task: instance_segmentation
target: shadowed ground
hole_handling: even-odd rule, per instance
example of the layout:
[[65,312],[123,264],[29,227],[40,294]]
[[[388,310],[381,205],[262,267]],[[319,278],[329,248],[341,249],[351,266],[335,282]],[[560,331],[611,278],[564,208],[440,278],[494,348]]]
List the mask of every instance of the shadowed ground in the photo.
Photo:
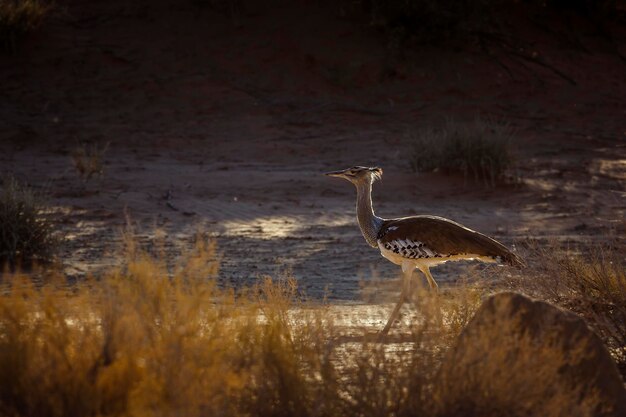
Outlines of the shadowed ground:
[[[244,15],[238,25],[217,12],[185,2],[128,3],[114,2],[68,4],[68,13],[50,25],[14,58],[0,62],[3,90],[0,112],[1,168],[50,191],[52,204],[58,208],[58,222],[69,237],[61,257],[68,274],[78,277],[114,261],[125,210],[151,241],[154,226],[167,233],[169,245],[186,242],[200,229],[216,237],[222,256],[222,279],[236,284],[253,281],[260,276],[293,273],[309,296],[354,300],[400,289],[394,281],[399,271],[363,242],[354,219],[354,190],[347,184],[320,176],[325,171],[358,164],[384,167],[384,179],[374,187],[374,206],[383,218],[425,213],[445,216],[490,235],[509,245],[530,237],[542,241],[555,238],[563,242],[592,241],[612,236],[623,239],[626,186],[625,64],[614,53],[561,50],[545,32],[535,34],[544,54],[578,83],[574,86],[542,68],[516,67],[508,74],[493,57],[471,52],[419,50],[409,63],[390,61],[384,39],[365,26],[340,18],[332,7],[316,6],[303,15],[296,6],[281,6]],[[492,189],[455,177],[412,173],[409,168],[410,132],[451,117],[469,121],[480,113],[504,119],[516,129],[519,185]],[[104,176],[83,184],[72,168],[70,153],[82,141],[109,143]],[[434,277],[443,282],[455,279],[463,269],[454,265],[434,269]],[[363,292],[358,282],[380,278],[382,282]],[[390,64],[396,76],[386,76]]]

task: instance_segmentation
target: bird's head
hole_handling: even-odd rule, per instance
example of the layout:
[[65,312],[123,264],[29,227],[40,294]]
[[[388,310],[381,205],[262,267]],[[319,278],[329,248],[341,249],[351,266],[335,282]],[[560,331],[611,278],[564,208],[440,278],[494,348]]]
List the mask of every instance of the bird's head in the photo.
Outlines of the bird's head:
[[324,174],[330,176],[346,179],[356,185],[364,183],[372,183],[382,177],[383,171],[380,167],[371,167],[355,166],[344,170],[332,171]]

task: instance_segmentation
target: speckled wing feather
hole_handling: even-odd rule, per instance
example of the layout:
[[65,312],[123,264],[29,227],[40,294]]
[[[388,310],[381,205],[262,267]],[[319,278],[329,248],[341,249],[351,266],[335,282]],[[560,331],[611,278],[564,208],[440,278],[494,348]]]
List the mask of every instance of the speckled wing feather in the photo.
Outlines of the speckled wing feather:
[[386,220],[383,224],[377,237],[379,242],[386,248],[400,254],[405,257],[415,259],[420,258],[445,257],[469,254],[489,257],[513,266],[523,266],[522,260],[503,245],[491,238],[445,218],[433,216],[417,216],[390,220]]

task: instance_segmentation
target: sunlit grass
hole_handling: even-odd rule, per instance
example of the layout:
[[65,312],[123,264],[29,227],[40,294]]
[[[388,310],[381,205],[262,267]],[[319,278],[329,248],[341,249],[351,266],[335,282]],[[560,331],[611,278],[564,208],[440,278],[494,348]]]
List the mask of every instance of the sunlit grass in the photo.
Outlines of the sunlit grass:
[[[0,298],[0,410],[7,415],[33,416],[102,415],[245,415],[249,416],[380,415],[430,408],[427,392],[441,355],[471,314],[459,313],[464,300],[451,293],[448,297],[422,297],[421,319],[411,326],[402,342],[377,343],[369,336],[343,338],[328,307],[299,301],[295,281],[287,278],[276,281],[266,278],[253,287],[237,291],[217,286],[218,258],[214,243],[198,237],[195,248],[172,265],[160,255],[150,255],[127,238],[124,265],[103,275],[69,287],[61,275],[42,286],[34,286],[26,276],[17,275],[4,281]],[[434,318],[443,308],[450,317],[445,324]]]
[[[332,306],[301,300],[294,279],[262,279],[253,287],[235,289],[218,285],[219,257],[215,243],[198,235],[194,247],[174,261],[167,258],[157,243],[147,252],[127,232],[122,265],[102,275],[68,287],[64,275],[53,276],[43,285],[34,285],[25,274],[6,277],[2,284],[0,299],[0,412],[5,415],[20,416],[114,415],[131,416],[161,415],[198,416],[391,416],[436,415],[437,410],[451,409],[435,392],[439,369],[447,353],[489,292],[485,286],[467,283],[442,289],[439,295],[421,288],[413,301],[415,316],[409,323],[398,323],[386,340],[336,324]],[[606,284],[619,289],[624,275],[616,275]],[[507,393],[513,405],[516,395]],[[564,264],[561,273],[571,274]],[[477,410],[490,404],[476,404]]]

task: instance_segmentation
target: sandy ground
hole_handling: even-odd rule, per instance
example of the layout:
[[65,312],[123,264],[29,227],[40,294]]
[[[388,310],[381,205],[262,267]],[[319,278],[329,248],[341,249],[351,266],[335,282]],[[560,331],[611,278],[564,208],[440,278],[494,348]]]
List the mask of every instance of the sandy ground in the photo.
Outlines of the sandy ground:
[[[140,237],[145,243],[153,239],[155,227],[165,232],[169,246],[186,245],[197,232],[207,232],[216,238],[222,258],[221,279],[236,285],[252,282],[262,276],[294,275],[307,295],[345,302],[375,302],[398,290],[398,269],[365,244],[356,225],[353,186],[321,175],[325,171],[357,165],[379,165],[385,170],[383,181],[374,186],[374,203],[378,214],[386,218],[425,213],[448,217],[519,248],[530,238],[544,243],[555,238],[565,246],[580,242],[611,242],[623,248],[626,229],[626,64],[611,50],[592,53],[565,48],[539,32],[538,51],[577,82],[575,86],[540,67],[469,52],[418,51],[409,63],[390,60],[383,37],[364,25],[342,18],[330,7],[277,6],[268,10],[249,10],[234,21],[228,15],[187,2],[92,2],[68,3],[67,12],[26,43],[18,55],[0,60],[0,168],[47,190],[67,240],[60,257],[67,273],[76,278],[115,263],[126,212],[139,226]],[[482,114],[508,121],[515,129],[518,185],[490,188],[437,174],[415,174],[410,171],[411,133],[451,117],[467,121]],[[107,144],[104,176],[82,182],[72,164],[71,153],[81,142]],[[467,270],[466,265],[444,265],[433,272],[440,283],[452,282]],[[583,39],[592,48],[596,39]]]

